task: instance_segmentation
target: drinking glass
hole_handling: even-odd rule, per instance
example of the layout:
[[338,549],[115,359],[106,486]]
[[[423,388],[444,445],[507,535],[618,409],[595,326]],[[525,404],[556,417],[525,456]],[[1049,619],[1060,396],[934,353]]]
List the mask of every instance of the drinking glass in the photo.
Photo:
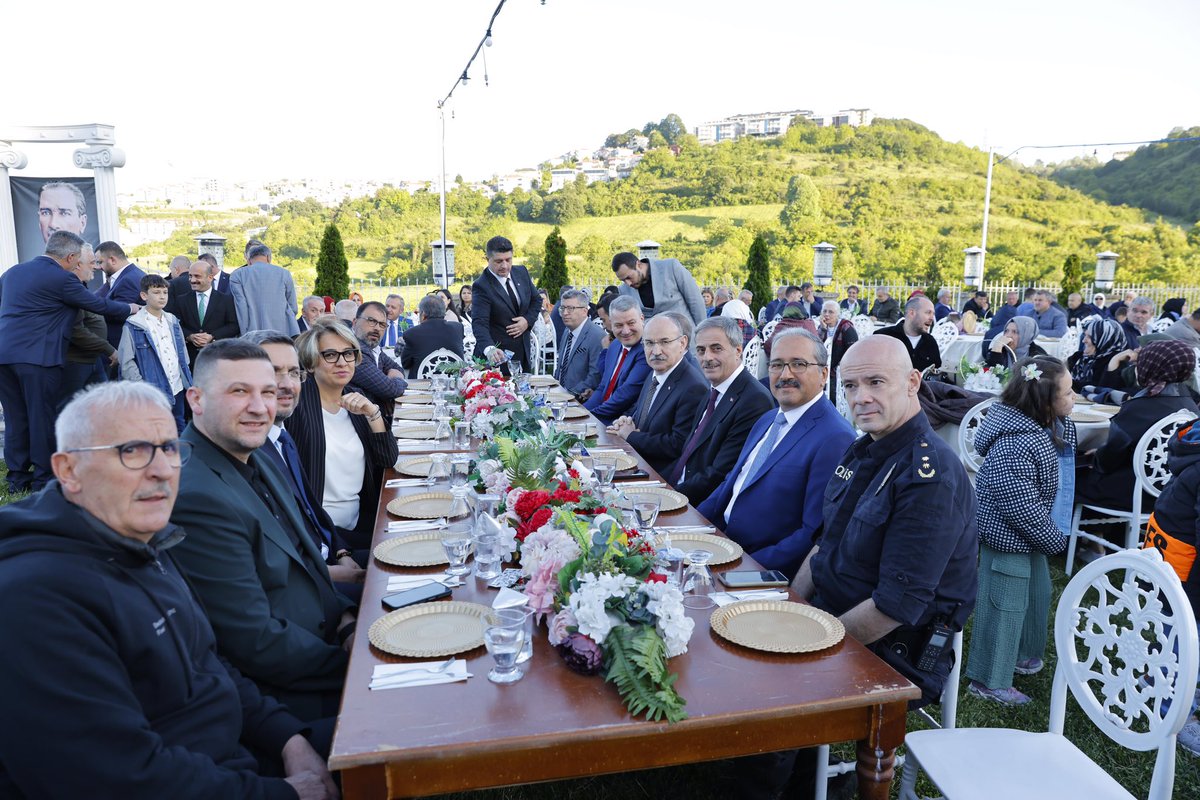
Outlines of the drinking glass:
[[561,424],[565,420],[565,415],[568,405],[567,401],[554,401],[549,404],[556,426]]
[[638,525],[638,530],[644,535],[653,533],[653,528],[661,507],[661,496],[654,494],[633,494],[631,498]]
[[527,606],[521,607],[509,607],[501,609],[493,609],[489,615],[489,623],[513,626],[519,625],[524,633],[522,648],[516,660],[516,664],[524,664],[532,658],[533,648],[534,624],[535,620],[533,610]]
[[472,570],[465,564],[472,547],[471,526],[467,523],[454,523],[441,530],[439,535],[442,546],[451,564],[446,571],[448,575],[461,576],[469,574]]
[[574,463],[574,461],[583,457],[584,449],[582,443],[577,441],[568,448],[569,463]]
[[499,535],[493,532],[486,532],[476,531],[473,539],[475,551],[474,566],[474,576],[480,580],[489,581],[501,575],[501,567],[502,555]]
[[487,676],[490,681],[500,684],[514,683],[522,678],[523,674],[517,666],[517,660],[522,650],[525,634],[523,624],[512,626],[501,624],[489,624],[484,630],[484,640],[487,649],[495,661],[495,667],[489,671]]
[[452,490],[461,490],[465,488],[467,483],[471,464],[471,455],[468,453],[459,453],[452,456],[450,462],[450,486]]
[[600,488],[604,491],[609,491],[612,487],[616,470],[616,459],[609,457],[594,456],[593,459],[595,474]]
[[470,423],[465,421],[454,422],[453,431],[453,439],[452,446],[456,449],[467,449],[470,444],[471,435],[470,428]]
[[435,481],[448,478],[450,474],[449,467],[449,455],[445,453],[435,453],[430,455],[430,467],[428,477]]
[[685,595],[682,602],[685,607],[693,609],[704,609],[713,607],[716,603],[711,596],[713,589],[713,577],[707,566],[712,554],[705,550],[698,549],[687,552],[688,565],[684,571],[681,588]]
[[535,399],[534,406],[546,407],[548,400],[548,389],[544,388],[538,388],[535,393]]

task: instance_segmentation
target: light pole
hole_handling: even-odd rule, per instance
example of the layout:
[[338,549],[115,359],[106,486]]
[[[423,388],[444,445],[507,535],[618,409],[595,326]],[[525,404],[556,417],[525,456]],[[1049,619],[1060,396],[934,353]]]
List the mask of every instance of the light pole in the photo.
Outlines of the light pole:
[[822,242],[813,247],[814,251],[813,277],[816,285],[823,288],[829,286],[832,281],[832,275],[835,246],[827,242]]
[[990,200],[994,163],[994,148],[989,147],[988,156],[988,164],[985,188],[985,200],[982,224],[981,242],[978,257],[978,273],[982,281],[987,244],[990,206]]
[[[445,124],[444,105],[439,103],[439,113],[441,124],[441,168],[440,191],[440,242],[445,243],[447,239],[446,222],[446,199]],[[436,283],[437,275],[438,251],[434,251],[434,278]],[[442,288],[449,289],[449,283],[442,283]]]
[[1110,251],[1105,251],[1097,254],[1094,278],[1094,289],[1108,293],[1114,286],[1116,261],[1119,255]]
[[980,247],[969,247],[963,250],[965,255],[964,270],[964,283],[968,288],[981,289],[983,281],[983,264],[984,250]]

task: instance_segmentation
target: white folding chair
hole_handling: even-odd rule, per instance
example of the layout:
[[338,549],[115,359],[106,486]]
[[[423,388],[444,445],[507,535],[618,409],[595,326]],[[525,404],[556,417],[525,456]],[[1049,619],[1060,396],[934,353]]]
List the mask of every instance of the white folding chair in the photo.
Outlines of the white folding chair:
[[540,347],[536,351],[538,355],[535,366],[536,374],[544,374],[553,375],[557,368],[558,349],[555,337],[555,330],[552,325],[546,332],[546,340],[540,343]]
[[[1078,538],[1082,538],[1096,543],[1109,550],[1121,550],[1122,546],[1110,543],[1102,536],[1084,531],[1083,526],[1117,523],[1123,523],[1126,527],[1124,549],[1137,548],[1143,527],[1147,524],[1150,514],[1142,512],[1143,491],[1157,498],[1170,477],[1167,465],[1167,446],[1175,430],[1182,424],[1195,418],[1190,412],[1182,410],[1165,417],[1149,428],[1139,441],[1134,451],[1133,464],[1136,481],[1132,493],[1131,510],[1116,509],[1093,504],[1076,504],[1074,509],[1066,561],[1066,574],[1071,576]],[[1103,516],[1082,520],[1084,509]]]
[[1082,336],[1081,329],[1078,325],[1073,325],[1068,327],[1066,334],[1060,339],[1057,357],[1065,362],[1070,356],[1074,355],[1079,348]]
[[863,315],[856,315],[851,320],[853,325],[860,340],[873,334],[876,330],[875,323],[869,316]]
[[982,465],[984,460],[977,452],[974,447],[974,440],[979,428],[991,405],[995,403],[997,398],[991,397],[971,408],[964,416],[959,426],[957,441],[959,455],[964,467],[969,474],[978,472]]
[[424,379],[429,377],[435,373],[438,366],[445,363],[458,362],[464,361],[459,356],[450,350],[444,348],[440,348],[428,354],[422,361],[418,367],[417,374],[417,379]]
[[470,325],[464,325],[463,347],[463,351],[467,359],[473,358],[476,342],[476,338]]
[[948,319],[944,319],[934,325],[931,334],[939,348],[943,363],[948,363],[947,352],[947,348],[956,340],[960,333],[957,325]]
[[[952,646],[955,655],[954,664],[945,684],[940,700],[940,718],[936,719],[926,708],[918,709],[915,713],[919,715],[935,728],[947,730],[954,729],[956,725],[958,693],[961,673],[961,658],[963,651],[963,634],[960,630],[954,636]],[[818,750],[814,792],[814,800],[826,800],[829,778],[849,772],[857,767],[854,760],[833,764],[829,764],[829,745],[821,745]],[[905,760],[903,755],[896,755],[894,766],[897,770],[902,768]]]
[[770,320],[764,324],[761,328],[760,334],[763,342],[769,341],[771,336],[778,324],[779,320]]
[[744,347],[742,357],[744,366],[749,373],[754,376],[759,376],[759,364],[762,354],[762,342],[757,336],[752,338]]
[[1148,800],[1170,800],[1173,788],[1177,734],[1188,720],[1200,656],[1194,614],[1175,572],[1154,549],[1114,553],[1084,566],[1066,587],[1057,606],[1054,629],[1058,662],[1054,674],[1047,733],[994,728],[915,731],[906,736],[908,767],[904,772],[899,797],[912,800],[918,772],[922,769],[945,797],[982,800],[1036,797],[1128,800],[1134,797],[1063,735],[1068,691],[1093,724],[1117,744],[1134,751],[1157,751]]
[[1167,329],[1173,325],[1175,321],[1169,318],[1162,318],[1155,321],[1151,324],[1151,333],[1164,333]]

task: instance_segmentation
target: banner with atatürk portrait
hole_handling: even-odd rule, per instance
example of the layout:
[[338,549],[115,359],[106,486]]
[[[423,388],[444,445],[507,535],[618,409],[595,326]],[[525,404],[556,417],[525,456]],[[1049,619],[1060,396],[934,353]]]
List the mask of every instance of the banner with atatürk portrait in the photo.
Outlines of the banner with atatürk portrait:
[[99,232],[94,177],[50,178],[14,177],[10,178],[19,261],[24,262],[44,253],[46,240],[57,230],[67,230],[77,234],[94,246],[99,245]]

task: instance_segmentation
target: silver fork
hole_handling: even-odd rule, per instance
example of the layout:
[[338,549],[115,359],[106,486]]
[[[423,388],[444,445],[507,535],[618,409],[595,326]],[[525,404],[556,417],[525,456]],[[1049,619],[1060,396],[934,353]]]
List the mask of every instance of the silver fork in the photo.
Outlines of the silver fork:
[[451,657],[446,661],[433,667],[423,667],[413,668],[397,674],[378,678],[373,678],[370,683],[371,688],[395,683],[404,683],[412,681],[416,673],[426,673],[430,675],[438,675],[443,674],[452,667],[457,657]]

